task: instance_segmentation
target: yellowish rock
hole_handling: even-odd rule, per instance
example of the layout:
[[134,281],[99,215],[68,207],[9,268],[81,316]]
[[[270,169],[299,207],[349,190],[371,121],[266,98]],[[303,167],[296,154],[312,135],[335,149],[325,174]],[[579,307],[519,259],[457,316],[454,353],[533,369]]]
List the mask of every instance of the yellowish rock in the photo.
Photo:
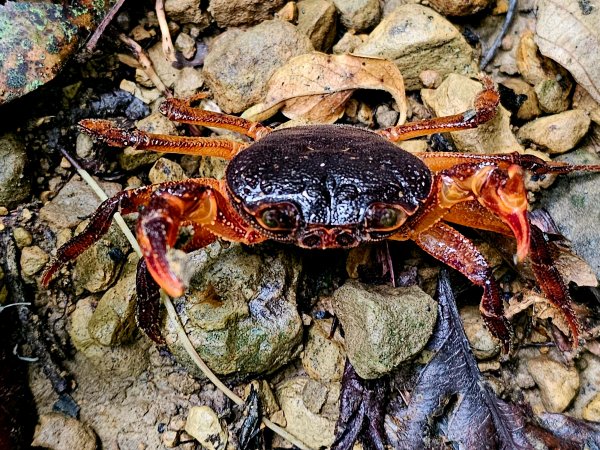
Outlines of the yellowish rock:
[[596,394],[583,409],[582,416],[584,419],[597,422],[600,421],[600,394]]
[[535,144],[546,151],[551,154],[558,154],[566,152],[574,148],[584,135],[588,132],[591,121],[586,112],[581,110],[571,110],[557,114],[540,118],[526,124],[518,131],[518,136],[522,141],[531,142]]
[[227,429],[223,427],[219,418],[213,409],[207,406],[197,406],[190,409],[185,426],[185,431],[193,437],[205,448],[209,450],[225,450],[227,446],[228,436]]
[[560,413],[566,410],[575,397],[579,389],[580,383],[578,371],[574,368],[569,368],[545,356],[541,356],[527,360],[527,368],[530,374],[533,378],[540,391],[542,401],[547,411],[554,413]]

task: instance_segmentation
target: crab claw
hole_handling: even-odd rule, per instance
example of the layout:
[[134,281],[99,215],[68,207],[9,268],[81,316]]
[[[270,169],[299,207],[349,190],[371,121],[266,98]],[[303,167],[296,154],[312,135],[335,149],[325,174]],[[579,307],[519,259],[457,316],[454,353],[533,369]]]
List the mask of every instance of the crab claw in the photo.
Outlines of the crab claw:
[[517,165],[511,165],[507,171],[496,170],[491,171],[485,182],[481,187],[480,200],[485,206],[493,211],[510,227],[517,241],[517,260],[521,261],[528,255],[530,246],[530,224],[528,216],[528,206],[527,195],[524,184],[523,173],[523,169]]

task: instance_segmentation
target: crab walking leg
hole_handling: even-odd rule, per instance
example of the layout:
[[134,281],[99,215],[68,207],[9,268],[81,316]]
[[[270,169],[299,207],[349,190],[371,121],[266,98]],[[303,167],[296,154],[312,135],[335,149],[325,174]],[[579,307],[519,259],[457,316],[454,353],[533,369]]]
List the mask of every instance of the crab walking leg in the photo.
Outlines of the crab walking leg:
[[576,348],[579,344],[579,338],[581,330],[579,321],[573,309],[571,297],[562,277],[556,267],[550,251],[549,245],[544,236],[543,232],[536,226],[532,224],[531,229],[531,249],[530,256],[533,270],[539,285],[550,303],[560,311],[567,322],[571,332],[571,342],[572,348]]
[[499,94],[490,78],[484,77],[484,86],[485,90],[479,93],[474,102],[475,109],[469,110],[463,113],[414,122],[409,123],[377,131],[376,133],[394,142],[410,139],[421,136],[428,135],[435,133],[456,131],[475,128],[481,124],[491,120],[495,115],[500,99]]
[[494,336],[500,340],[505,353],[510,352],[511,330],[510,322],[504,316],[504,309],[499,286],[493,276],[492,270],[483,256],[472,242],[451,227],[443,223],[439,223],[413,238],[416,244],[435,258],[460,272],[476,285],[482,287],[484,291],[480,305],[480,310],[486,324]]
[[130,146],[138,150],[150,150],[158,152],[208,156],[213,156],[230,159],[241,150],[247,147],[247,144],[223,138],[215,138],[175,136],[147,133],[138,129],[128,130],[117,127],[110,120],[94,119],[86,119],[79,122],[80,129],[94,138],[104,142],[111,146],[120,147]]
[[145,259],[140,257],[137,268],[136,279],[136,292],[137,300],[135,306],[135,317],[138,327],[151,339],[158,345],[164,346],[166,342],[160,330],[160,288],[148,271]]
[[227,240],[251,244],[265,240],[257,233],[229,206],[224,189],[217,181],[208,179],[189,179],[174,185],[170,185],[155,191],[147,207],[141,212],[137,226],[137,235],[149,272],[160,287],[170,296],[177,297],[183,294],[185,287],[182,272],[177,270],[177,264],[169,259],[168,252],[174,246],[180,226],[186,221],[190,221],[197,225],[205,227],[210,232]]
[[272,131],[272,129],[263,125],[258,122],[250,121],[239,117],[200,109],[191,107],[188,101],[171,98],[164,101],[159,107],[159,111],[171,120],[183,123],[211,127],[221,128],[240,133],[256,140],[260,139]]

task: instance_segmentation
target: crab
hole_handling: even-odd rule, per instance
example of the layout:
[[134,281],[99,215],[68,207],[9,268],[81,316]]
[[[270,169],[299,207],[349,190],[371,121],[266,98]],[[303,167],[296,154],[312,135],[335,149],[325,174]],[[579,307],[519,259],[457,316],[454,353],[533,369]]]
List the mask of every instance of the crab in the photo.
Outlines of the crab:
[[162,339],[156,325],[158,286],[172,297],[182,296],[187,284],[168,252],[176,245],[179,229],[186,226],[193,231],[192,236],[180,249],[187,252],[204,247],[219,238],[251,245],[273,240],[310,249],[352,248],[363,243],[388,239],[402,241],[411,240],[430,255],[461,273],[483,290],[480,311],[489,330],[500,340],[504,352],[510,352],[512,326],[504,315],[502,293],[488,262],[475,245],[451,225],[455,224],[512,236],[516,239],[516,257],[520,261],[529,256],[537,280],[549,302],[560,311],[569,326],[571,346],[578,347],[581,330],[567,287],[555,267],[544,234],[530,223],[524,177],[525,169],[537,174],[563,174],[575,171],[600,171],[600,167],[548,162],[531,155],[517,153],[484,155],[444,152],[408,153],[394,142],[428,134],[473,128],[493,118],[499,103],[499,95],[490,78],[484,78],[484,89],[475,99],[474,108],[461,114],[414,122],[376,131],[345,125],[306,125],[275,130],[261,124],[238,117],[194,108],[189,101],[171,98],[161,104],[160,111],[170,119],[181,123],[221,128],[240,133],[255,141],[248,144],[224,138],[171,136],[124,129],[107,120],[89,119],[80,122],[80,128],[91,136],[112,146],[171,153],[221,157],[229,160],[224,181],[204,178],[169,182],[123,191],[102,203],[83,232],[61,247],[43,276],[42,282],[47,285],[61,266],[74,259],[106,233],[116,212],[127,214],[138,212],[137,236],[143,255],[138,268],[138,317],[141,328],[158,343]]

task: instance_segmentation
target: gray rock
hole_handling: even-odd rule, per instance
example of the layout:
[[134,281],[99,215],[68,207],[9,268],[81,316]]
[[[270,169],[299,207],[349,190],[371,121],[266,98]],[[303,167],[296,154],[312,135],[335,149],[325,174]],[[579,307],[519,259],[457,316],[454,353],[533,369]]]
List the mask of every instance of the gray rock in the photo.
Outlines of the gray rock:
[[20,260],[21,270],[24,277],[31,277],[37,273],[46,265],[49,260],[49,256],[39,246],[30,246],[22,249]]
[[418,287],[395,288],[388,286],[369,286],[350,280],[333,294],[336,315],[338,316],[345,332],[346,349],[348,357],[359,376],[366,379],[378,378],[390,372],[402,362],[414,356],[424,348],[433,330],[437,317],[437,309],[435,301]]
[[339,12],[341,22],[346,28],[360,32],[368,29],[374,26],[379,22],[381,15],[380,0],[333,0],[335,6]]
[[542,401],[547,411],[553,413],[560,413],[564,411],[574,399],[579,389],[580,384],[579,375],[577,369],[568,367],[545,356],[541,356],[527,360],[527,367],[537,386],[539,387]]
[[[40,209],[40,218],[54,226],[61,228],[68,228],[73,227],[80,223],[82,219],[92,214],[97,208],[100,205],[101,201],[90,187],[76,175],[69,180],[58,193],[56,197]],[[121,191],[121,186],[116,183],[102,182],[98,182],[106,194],[110,197]]]
[[326,51],[331,48],[336,32],[336,10],[334,5],[330,2],[326,0],[304,0],[297,3],[298,15],[297,27],[300,32],[307,35],[310,39],[315,49],[321,51]]
[[260,101],[265,93],[266,83],[274,72],[292,57],[312,51],[313,47],[308,37],[298,31],[294,25],[280,20],[267,21],[247,30],[231,29],[220,35],[219,39],[214,43],[205,60],[204,69],[205,80],[213,94],[216,101],[227,114],[240,112]]
[[[216,243],[197,253],[189,265],[194,265],[196,273],[192,282],[193,288],[184,296],[174,301],[192,344],[207,364],[218,374],[236,374],[241,375],[273,372],[298,355],[302,338],[302,322],[297,310],[295,301],[299,264],[296,259],[280,250],[264,248],[256,248],[250,253],[238,245],[219,250],[220,244]],[[171,351],[179,361],[195,374],[199,372],[179,342],[176,332],[169,319],[163,322],[163,334]]]
[[474,14],[480,11],[488,6],[491,0],[430,0],[431,6],[443,15],[452,16],[464,16]]
[[335,54],[342,54],[353,53],[356,48],[363,43],[363,39],[359,36],[351,32],[346,32],[334,46],[333,45],[332,52]]
[[29,196],[31,187],[30,184],[30,177],[25,176],[25,171],[28,159],[23,143],[13,134],[0,135],[0,206],[5,207],[9,209],[14,207]]
[[[539,205],[546,209],[556,222],[561,232],[572,242],[575,252],[590,264],[600,279],[600,235],[598,231],[600,227],[600,215],[597,208],[600,203],[600,175],[576,173],[568,176],[560,176],[551,189],[544,191]],[[558,159],[576,164],[600,164],[600,158],[593,153],[582,150],[577,151],[562,155]]]
[[164,4],[165,11],[168,18],[180,23],[193,23],[201,31],[208,27],[210,23],[210,16],[206,11],[202,11],[201,5],[198,0],[166,0]]
[[335,340],[329,338],[329,333],[327,330],[329,323],[324,323],[316,322],[310,328],[308,332],[308,337],[305,348],[302,355],[302,363],[305,370],[310,377],[315,380],[324,382],[341,381],[343,373],[346,355],[342,345]]
[[210,0],[208,10],[211,14],[219,26],[223,28],[254,24],[258,22],[264,21],[272,18],[275,11],[283,6],[285,0],[271,0],[267,1],[261,0]]
[[479,72],[474,60],[473,50],[469,45],[456,27],[442,16],[431,9],[424,6],[413,4],[400,6],[382,20],[379,24],[370,34],[366,41],[355,49],[355,53],[359,55],[382,57],[393,61],[399,68],[402,73],[407,90],[412,90],[424,87],[418,75],[425,70],[434,70],[444,77],[451,73],[455,73],[472,76]]

